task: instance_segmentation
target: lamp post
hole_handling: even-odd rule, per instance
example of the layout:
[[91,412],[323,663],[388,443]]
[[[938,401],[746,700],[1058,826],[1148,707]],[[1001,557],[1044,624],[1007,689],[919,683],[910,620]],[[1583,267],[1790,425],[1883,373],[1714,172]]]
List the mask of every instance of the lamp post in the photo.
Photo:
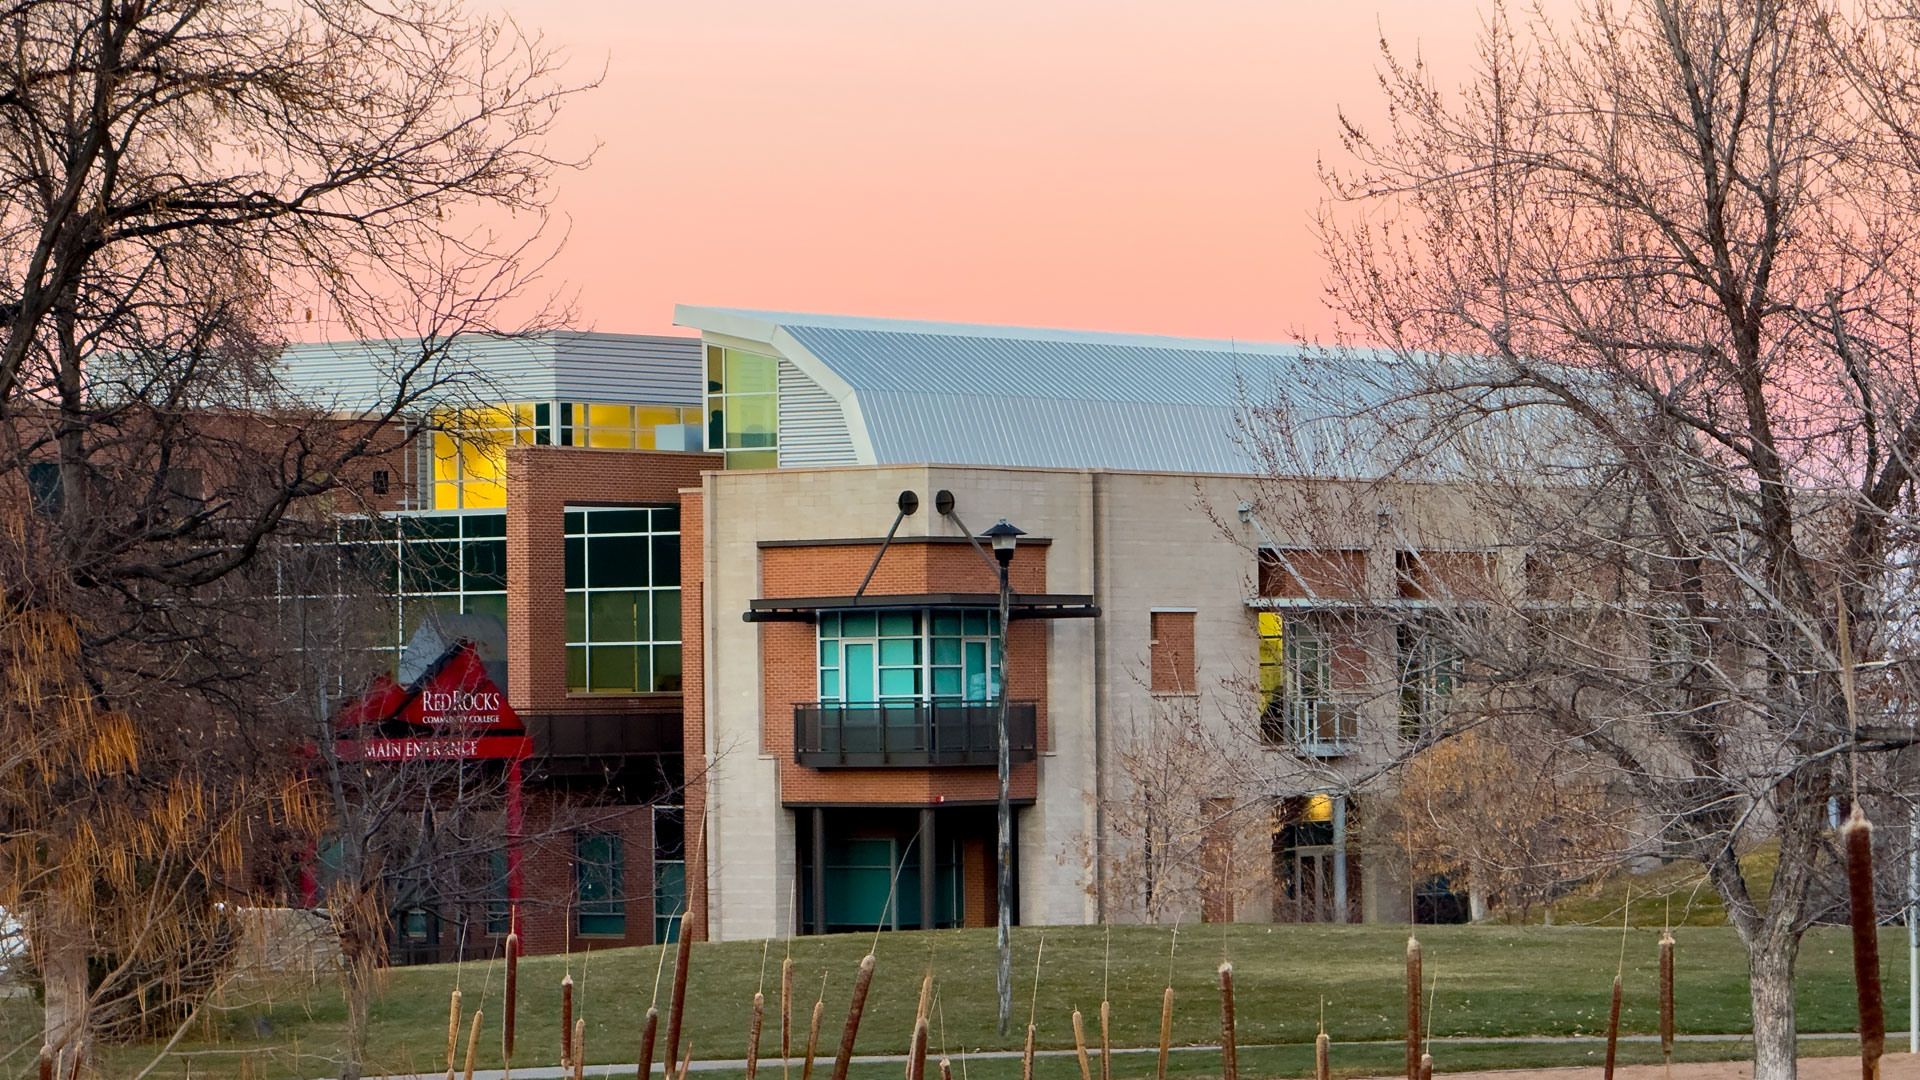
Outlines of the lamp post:
[[996,938],[998,957],[997,981],[999,1032],[1004,1036],[1008,1030],[1011,1005],[1010,898],[1012,882],[1011,845],[1009,702],[1006,686],[1009,672],[1008,645],[1011,593],[1009,581],[1009,568],[1018,540],[1025,532],[1002,519],[983,534],[990,541],[998,568],[999,666],[997,722],[997,761],[998,783],[997,809],[998,829],[997,867],[998,922]]

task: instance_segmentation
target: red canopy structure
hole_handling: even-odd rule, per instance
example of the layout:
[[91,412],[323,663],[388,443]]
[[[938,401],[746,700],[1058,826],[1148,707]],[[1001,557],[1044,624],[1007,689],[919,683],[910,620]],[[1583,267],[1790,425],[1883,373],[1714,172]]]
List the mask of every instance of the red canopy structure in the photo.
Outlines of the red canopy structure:
[[334,749],[341,760],[398,763],[439,760],[507,760],[507,888],[516,926],[521,892],[521,861],[523,760],[532,755],[532,741],[500,686],[491,677],[472,641],[458,639],[413,682],[404,686],[386,674],[376,678],[367,692],[344,707],[336,718],[336,731],[354,732],[356,737],[337,739]]

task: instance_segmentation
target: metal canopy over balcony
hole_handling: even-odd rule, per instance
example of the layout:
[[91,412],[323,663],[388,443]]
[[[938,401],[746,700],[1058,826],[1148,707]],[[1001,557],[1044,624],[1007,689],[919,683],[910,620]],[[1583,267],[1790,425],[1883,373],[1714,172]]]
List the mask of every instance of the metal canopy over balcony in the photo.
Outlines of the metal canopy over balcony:
[[[803,702],[794,705],[795,763],[816,768],[894,768],[993,767],[996,763],[999,702],[931,701],[905,701],[874,703]],[[1012,761],[1032,761],[1036,755],[1037,708],[1034,702],[1008,702],[1008,732]]]
[[[930,593],[920,594],[866,595],[754,599],[742,617],[745,622],[812,622],[820,611],[931,608],[997,610],[999,598],[995,593]],[[1027,619],[1096,618],[1101,613],[1090,594],[1023,594],[1015,593],[1012,599],[1010,621]]]

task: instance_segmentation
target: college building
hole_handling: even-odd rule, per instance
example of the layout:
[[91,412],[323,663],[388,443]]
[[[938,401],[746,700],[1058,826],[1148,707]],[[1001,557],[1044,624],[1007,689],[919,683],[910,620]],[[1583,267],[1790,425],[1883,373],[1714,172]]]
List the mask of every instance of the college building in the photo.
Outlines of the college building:
[[[421,418],[435,429],[363,479],[384,542],[398,546],[392,643],[408,643],[393,702],[436,690],[431,672],[489,670],[524,739],[525,835],[568,792],[593,791],[603,810],[573,836],[515,857],[512,889],[476,915],[422,909],[413,932],[437,935],[458,918],[500,930],[502,901],[517,906],[529,952],[664,940],[679,928],[713,940],[890,928],[991,926],[996,916],[996,726],[1004,707],[1011,741],[1015,920],[1029,925],[1113,920],[1388,921],[1450,917],[1445,888],[1409,880],[1402,859],[1365,829],[1376,769],[1445,708],[1453,673],[1412,619],[1371,617],[1383,604],[1418,610],[1499,557],[1444,488],[1370,485],[1350,461],[1325,470],[1283,468],[1267,449],[1257,402],[1270,386],[1313,376],[1298,347],[680,307],[675,320],[697,339],[578,334],[472,342],[451,363],[474,372],[457,401]],[[283,370],[342,413],[390,391],[391,368],[370,344],[291,349]],[[1019,532],[1007,569],[1012,601],[1001,625],[999,566],[978,537],[1002,523]],[[449,663],[463,648],[498,654],[492,666]],[[446,955],[438,935],[420,955]]]

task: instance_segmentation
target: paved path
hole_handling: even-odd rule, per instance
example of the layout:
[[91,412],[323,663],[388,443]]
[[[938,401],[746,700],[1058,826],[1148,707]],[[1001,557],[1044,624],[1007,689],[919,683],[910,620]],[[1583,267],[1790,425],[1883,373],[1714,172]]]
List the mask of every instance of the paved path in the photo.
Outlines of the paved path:
[[[1604,1044],[1601,1035],[1556,1036],[1534,1035],[1497,1037],[1457,1036],[1435,1037],[1432,1044]],[[1726,1069],[1743,1064],[1735,1061],[1674,1064],[1672,1080],[1738,1080],[1738,1074]],[[1506,1080],[1532,1080],[1536,1076],[1558,1079],[1577,1066],[1552,1069],[1508,1070],[1486,1073],[1447,1073],[1448,1080],[1467,1080],[1484,1075]],[[1904,1054],[1888,1054],[1882,1080],[1920,1080],[1920,1060]],[[511,1080],[569,1080],[573,1071],[555,1066],[529,1066],[512,1069]],[[633,1077],[634,1063],[585,1066],[583,1075],[591,1079]],[[1622,1066],[1616,1070],[1616,1080],[1648,1080],[1666,1075],[1662,1066]],[[1678,1034],[1675,1041],[1699,1043],[1733,1043],[1751,1040],[1749,1034]],[[1857,1058],[1803,1058],[1800,1080],[1840,1080],[1839,1073],[1832,1077],[1808,1072],[1804,1062],[1851,1061],[1846,1077],[1858,1077]],[[744,1071],[745,1059],[696,1060],[689,1071]],[[1021,1050],[994,1050],[966,1054],[970,1060],[1019,1059]],[[855,1055],[855,1063],[905,1063],[905,1054]],[[1174,1046],[1170,1053],[1218,1053],[1218,1044]],[[1401,1045],[1400,1039],[1335,1042],[1334,1047]],[[1854,1033],[1801,1033],[1800,1040],[1855,1039]],[[1306,1048],[1312,1044],[1240,1044],[1240,1051],[1276,1048]],[[1074,1057],[1075,1049],[1048,1049],[1035,1051],[1036,1058]],[[397,1075],[390,1080],[444,1080],[444,1071],[427,1074]],[[503,1070],[476,1070],[473,1080],[507,1080]],[[1114,1048],[1114,1055],[1157,1054],[1157,1047]],[[1657,1043],[1658,1035],[1620,1035],[1620,1042]],[[762,1071],[778,1069],[782,1064],[779,1058],[762,1058],[759,1067]],[[1888,1032],[1888,1046],[1905,1045],[1906,1032]],[[831,1066],[831,1053],[816,1058],[816,1075],[826,1071],[819,1062]],[[1630,1069],[1652,1070],[1644,1077],[1637,1077]],[[1089,1049],[1089,1060],[1100,1057],[1098,1049]],[[797,1069],[803,1064],[797,1057],[788,1063]],[[654,1064],[654,1075],[662,1075],[662,1065]],[[1719,1071],[1703,1072],[1701,1067],[1713,1067]]]

